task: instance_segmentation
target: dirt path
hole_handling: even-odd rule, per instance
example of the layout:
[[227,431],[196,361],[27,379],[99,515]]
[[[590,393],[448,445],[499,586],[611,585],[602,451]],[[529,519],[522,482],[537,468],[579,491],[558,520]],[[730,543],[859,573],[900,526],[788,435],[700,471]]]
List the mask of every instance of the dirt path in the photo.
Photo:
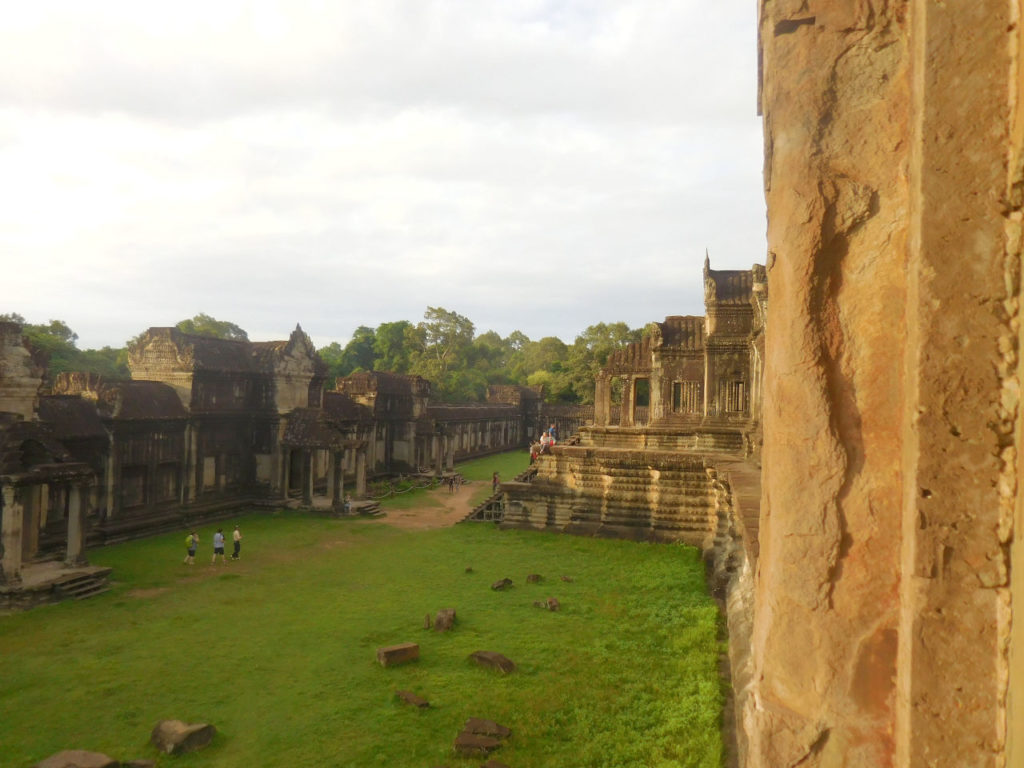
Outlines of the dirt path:
[[470,502],[475,493],[483,486],[481,481],[463,484],[455,494],[449,493],[446,485],[427,492],[426,498],[433,502],[438,502],[440,506],[430,503],[407,509],[388,509],[382,505],[386,515],[378,520],[399,528],[414,530],[423,530],[451,526],[462,520],[472,509]]

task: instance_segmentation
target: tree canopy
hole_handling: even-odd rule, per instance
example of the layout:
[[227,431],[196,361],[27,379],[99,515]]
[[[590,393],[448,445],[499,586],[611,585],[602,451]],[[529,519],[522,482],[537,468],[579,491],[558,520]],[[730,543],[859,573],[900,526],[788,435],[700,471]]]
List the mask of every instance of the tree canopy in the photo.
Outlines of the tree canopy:
[[414,325],[407,321],[386,322],[373,329],[360,325],[346,346],[334,342],[319,350],[331,377],[346,376],[357,370],[371,370],[420,375],[432,382],[434,398],[449,401],[483,401],[489,384],[543,385],[546,397],[550,402],[588,403],[593,401],[594,378],[612,351],[641,337],[642,329],[630,329],[626,323],[601,323],[588,327],[569,345],[553,335],[534,341],[517,329],[504,338],[494,330],[475,334],[475,326],[469,318],[442,307],[428,307],[421,322]]
[[[334,341],[318,350],[328,369],[329,387],[335,379],[359,371],[382,371],[423,376],[432,383],[434,398],[447,401],[483,401],[489,384],[543,385],[546,399],[551,402],[593,403],[594,378],[613,350],[640,339],[644,329],[631,329],[623,322],[593,324],[580,333],[570,345],[551,335],[535,341],[517,330],[504,337],[492,330],[477,334],[470,318],[442,307],[427,307],[422,320],[416,324],[403,320],[382,323],[375,328],[359,326],[344,346]],[[128,376],[125,348],[77,349],[78,335],[62,320],[51,320],[44,324],[29,324],[18,313],[0,314],[0,319],[20,323],[29,342],[49,358],[49,379],[64,371],[87,371],[115,378]],[[201,313],[176,325],[182,332],[235,340],[249,340],[246,332],[236,324]]]
[[247,332],[234,323],[217,319],[204,313],[199,313],[193,317],[179,321],[175,327],[183,333],[231,340],[248,341]]
[[99,374],[107,378],[127,378],[129,374],[126,349],[106,346],[100,349],[79,350],[77,346],[78,335],[62,320],[51,320],[44,324],[30,324],[18,313],[0,314],[0,320],[18,323],[22,328],[22,333],[32,347],[47,360],[47,381],[52,382],[60,372],[81,371]]

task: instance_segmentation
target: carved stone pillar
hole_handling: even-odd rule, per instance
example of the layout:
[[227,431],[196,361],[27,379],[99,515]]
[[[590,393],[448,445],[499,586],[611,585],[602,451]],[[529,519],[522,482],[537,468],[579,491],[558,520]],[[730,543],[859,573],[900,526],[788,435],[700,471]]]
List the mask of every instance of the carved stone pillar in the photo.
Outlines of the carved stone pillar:
[[632,377],[622,377],[622,394],[619,425],[625,427],[634,426],[635,383],[635,379]]
[[326,496],[333,505],[335,494],[337,471],[336,451],[328,449],[326,453],[327,459],[327,466],[326,470],[327,476],[327,483]]
[[433,445],[435,469],[435,473],[439,476],[443,473],[443,464],[444,460],[443,451],[443,442],[444,438],[440,435],[435,435],[433,439]]
[[302,501],[304,505],[312,506],[313,492],[313,482],[312,457],[310,449],[304,448],[302,451]]
[[22,528],[24,512],[18,489],[11,485],[6,485],[2,487],[3,504],[0,510],[0,543],[2,543],[2,555],[0,555],[0,581],[13,586],[21,583],[22,548]]
[[198,437],[196,425],[190,423],[187,428],[188,454],[188,462],[186,474],[187,482],[185,492],[185,499],[187,503],[194,503],[197,495],[197,490],[201,483],[201,465],[199,465],[198,452]]
[[649,407],[648,424],[654,424],[664,419],[666,415],[666,401],[670,401],[670,393],[666,393],[666,387],[671,386],[671,382],[666,382],[662,376],[653,374],[649,379]]
[[334,477],[331,500],[333,508],[337,510],[344,504],[344,454],[345,448],[331,453],[331,464]]
[[366,493],[366,448],[364,447],[356,450],[355,465],[355,493],[357,497],[364,497]]
[[76,482],[68,487],[67,549],[66,553],[65,564],[69,566],[77,566],[87,564],[84,554],[84,542],[85,534],[82,504],[82,486]]
[[445,440],[446,452],[446,467],[449,471],[454,470],[455,448],[455,437],[450,437]]
[[[37,516],[36,527],[37,531],[46,526],[49,520],[49,516],[51,497],[51,490],[48,483],[44,483],[40,487],[38,512]],[[57,498],[59,499],[59,489],[55,489]]]
[[[109,437],[108,450],[105,465],[104,502],[104,519],[113,519],[117,512],[118,486],[116,478],[116,444],[112,432]],[[188,500],[189,480],[190,475],[186,473],[181,491],[181,502],[185,504]]]
[[291,481],[291,450],[287,448],[281,448],[282,457],[281,466],[281,497],[286,501],[289,497],[289,492]]
[[610,379],[606,376],[598,376],[595,381],[594,412],[594,422],[595,426],[608,426],[610,419]]

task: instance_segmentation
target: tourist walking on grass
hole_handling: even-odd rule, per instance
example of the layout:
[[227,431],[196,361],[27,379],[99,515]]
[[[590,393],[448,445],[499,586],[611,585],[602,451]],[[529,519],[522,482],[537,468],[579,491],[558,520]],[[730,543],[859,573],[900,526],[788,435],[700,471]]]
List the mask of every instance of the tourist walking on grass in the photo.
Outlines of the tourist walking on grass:
[[242,535],[238,525],[235,525],[233,533],[233,551],[232,560],[240,560],[240,552]]
[[186,545],[187,553],[183,563],[190,565],[194,565],[194,559],[199,541],[199,537],[195,531],[191,531],[186,538]]
[[492,476],[492,494],[497,492],[497,489],[500,482],[499,473],[495,471]]
[[217,532],[215,533],[213,538],[214,550],[213,558],[211,560],[211,565],[215,564],[218,554],[221,558],[222,562],[226,562],[224,550],[224,544],[225,540],[221,529],[217,529]]

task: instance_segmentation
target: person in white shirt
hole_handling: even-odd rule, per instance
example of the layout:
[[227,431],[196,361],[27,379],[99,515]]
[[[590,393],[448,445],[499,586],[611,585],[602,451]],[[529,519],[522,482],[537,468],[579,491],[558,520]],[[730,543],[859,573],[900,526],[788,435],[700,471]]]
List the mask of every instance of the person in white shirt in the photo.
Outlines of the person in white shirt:
[[214,550],[214,554],[211,561],[211,565],[215,564],[218,554],[221,558],[222,562],[226,562],[224,552],[224,545],[225,539],[221,529],[217,529],[217,531],[214,535],[213,540]]

